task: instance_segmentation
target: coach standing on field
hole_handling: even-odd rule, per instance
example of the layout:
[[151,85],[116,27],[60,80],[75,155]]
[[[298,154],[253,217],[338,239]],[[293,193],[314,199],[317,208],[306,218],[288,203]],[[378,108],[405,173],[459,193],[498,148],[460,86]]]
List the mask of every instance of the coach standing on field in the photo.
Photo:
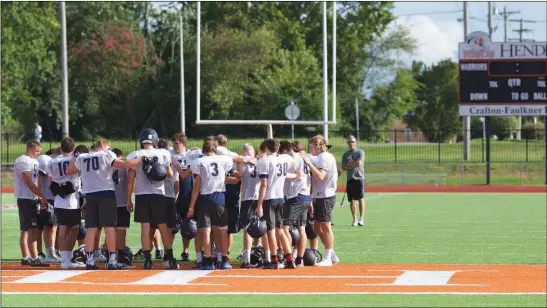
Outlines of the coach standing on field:
[[[347,180],[346,191],[348,199],[350,202],[351,213],[353,219],[352,226],[363,226],[363,218],[365,210],[364,191],[364,164],[365,154],[363,150],[357,148],[356,138],[351,134],[347,139],[349,150],[343,154],[342,161],[342,169],[347,171]],[[355,201],[359,202],[360,217],[358,223],[356,219],[356,208]]]

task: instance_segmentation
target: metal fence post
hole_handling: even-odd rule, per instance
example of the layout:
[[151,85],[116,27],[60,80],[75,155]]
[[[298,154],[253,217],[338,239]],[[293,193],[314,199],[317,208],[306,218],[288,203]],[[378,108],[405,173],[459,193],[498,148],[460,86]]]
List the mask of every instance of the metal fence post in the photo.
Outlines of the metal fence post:
[[10,137],[8,133],[4,135],[6,135],[6,163],[7,163],[11,162],[9,161],[10,157],[9,152],[10,154],[9,150],[10,146],[9,145],[9,137]]
[[462,161],[461,166],[461,183],[462,187],[464,185],[465,165],[465,161]]
[[526,138],[525,141],[525,152],[526,162],[530,161],[529,160],[529,156],[528,151],[529,151],[528,146],[528,138]]
[[397,129],[395,129],[394,132],[394,154],[395,156],[394,161],[397,162]]
[[520,165],[520,185],[523,185],[523,164],[524,164],[521,160]]
[[441,144],[440,131],[439,129],[437,134],[438,142],[438,162],[440,165],[441,161]]

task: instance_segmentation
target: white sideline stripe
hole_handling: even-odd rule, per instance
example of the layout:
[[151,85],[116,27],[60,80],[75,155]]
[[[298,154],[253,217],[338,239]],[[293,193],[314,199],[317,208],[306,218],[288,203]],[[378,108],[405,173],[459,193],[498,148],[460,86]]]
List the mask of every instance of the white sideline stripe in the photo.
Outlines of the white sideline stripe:
[[[445,286],[449,287],[454,286],[470,286],[485,287],[490,285],[482,284],[447,284],[439,285],[421,284],[418,284],[414,285],[404,285],[407,286]],[[344,284],[347,286],[393,286],[398,287],[402,285],[388,284],[383,284],[379,283],[377,284]]]
[[26,292],[1,292],[2,295],[82,295],[100,295],[104,296],[105,294],[118,295],[172,295],[174,296],[182,294],[193,295],[286,295],[326,295],[331,294],[338,295],[379,295],[383,294],[394,295],[509,295],[513,296],[518,295],[545,295],[545,293],[537,292],[525,293],[521,292],[513,293],[499,293],[477,292],[450,292],[445,292],[273,292],[269,293],[263,292],[118,292],[114,293],[96,292]]
[[[367,236],[378,237],[456,237],[477,238],[512,238],[517,236],[515,235],[510,236],[508,235],[500,235],[496,236],[490,235],[468,235],[464,234],[460,235],[441,235],[437,234],[417,235],[401,234],[393,235],[375,234],[371,234]],[[525,237],[528,239],[546,239],[547,237]],[[336,230],[335,228],[334,231]]]
[[397,254],[420,255],[456,255],[454,254],[461,255],[489,255],[496,254],[494,255],[515,256],[528,256],[528,255],[532,256],[539,255],[544,256],[546,253],[510,253],[488,252],[409,252],[391,251],[385,252],[363,251],[360,252],[350,251],[339,252],[341,253],[348,254]]
[[[454,270],[457,272],[498,272],[498,270]],[[383,269],[381,270],[368,270],[366,271],[373,272],[384,272],[401,271],[409,271],[411,270],[392,269],[394,270]],[[457,264],[454,265],[450,264],[450,266],[457,266]],[[412,270],[415,271],[421,271],[419,270]],[[427,270],[420,270],[423,271],[429,271]],[[474,264],[477,265],[482,265],[480,264]]]
[[138,281],[131,283],[138,285],[185,285],[189,283],[193,280],[206,276],[210,273],[206,271],[184,270],[180,271],[166,271],[158,273]]
[[57,283],[69,278],[80,275],[89,271],[81,270],[72,270],[70,271],[49,271],[41,273],[21,279],[11,282],[12,283]]
[[319,276],[311,275],[293,275],[271,276],[265,276],[259,275],[261,276],[227,275],[212,275],[204,278],[245,278],[258,279],[269,278],[267,279],[274,278],[280,279],[289,278],[304,278],[327,279],[333,279],[356,278],[364,278],[362,279],[371,278],[396,278],[400,276],[365,276],[367,275],[359,276],[335,276],[323,275]]

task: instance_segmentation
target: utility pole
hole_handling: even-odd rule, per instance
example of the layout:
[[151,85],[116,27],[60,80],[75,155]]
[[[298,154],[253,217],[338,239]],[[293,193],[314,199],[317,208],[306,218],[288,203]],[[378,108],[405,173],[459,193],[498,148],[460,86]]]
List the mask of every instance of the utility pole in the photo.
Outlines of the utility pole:
[[[519,42],[523,42],[523,33],[526,32],[532,32],[533,30],[528,28],[524,28],[524,23],[536,23],[536,21],[530,20],[525,20],[521,18],[522,19],[512,19],[508,21],[513,22],[518,22],[519,24],[519,29],[513,30],[511,31],[519,33],[519,37],[518,40]],[[521,140],[522,120],[522,116],[518,116],[517,119],[518,119],[517,134],[516,138],[517,140]]]
[[61,68],[62,90],[62,138],[69,137],[69,115],[68,108],[69,110],[68,101],[69,100],[68,93],[68,83],[67,46],[66,23],[66,15],[65,2],[61,0],[60,5],[61,34]]
[[[470,122],[470,116],[464,116],[463,119],[463,157],[464,161],[470,160]],[[468,32],[469,17],[469,13],[468,6],[466,0],[463,3],[463,13],[464,39],[463,41],[465,42],[467,38]]]
[[504,23],[504,42],[507,42],[508,40],[507,35],[508,23],[508,19],[510,15],[516,14],[520,14],[520,11],[507,11],[507,7],[505,5],[503,11],[503,12],[498,15],[501,15],[503,17]]

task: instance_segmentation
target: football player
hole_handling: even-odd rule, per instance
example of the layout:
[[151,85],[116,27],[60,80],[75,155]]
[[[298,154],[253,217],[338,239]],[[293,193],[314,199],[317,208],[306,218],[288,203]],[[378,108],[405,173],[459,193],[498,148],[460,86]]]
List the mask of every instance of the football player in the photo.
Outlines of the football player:
[[297,225],[299,230],[300,238],[299,243],[293,243],[297,248],[296,266],[300,267],[304,266],[302,258],[305,251],[307,238],[306,237],[305,227],[307,222],[307,213],[310,206],[311,199],[310,194],[310,173],[307,166],[299,155],[294,151],[295,145],[287,141],[280,141],[280,152],[284,154],[289,155],[294,159],[295,172],[299,172],[300,178],[288,179],[285,181],[284,192],[286,199],[283,210],[283,228],[290,243],[292,238],[289,232],[291,227]]
[[[145,260],[143,269],[152,269],[153,264],[151,258],[151,254],[152,244],[150,240],[150,235],[151,225],[156,225],[160,233],[165,251],[163,258],[162,266],[167,269],[177,269],[178,265],[173,254],[173,250],[171,245],[173,236],[172,231],[167,225],[169,217],[165,200],[165,180],[157,181],[150,180],[141,165],[128,171],[127,205],[130,212],[135,210],[134,221],[141,223],[141,242]],[[145,157],[150,160],[157,160],[158,167],[166,168],[167,176],[173,176],[173,172],[170,166],[171,159],[168,151],[157,149],[159,138],[157,133],[154,129],[147,128],[142,131],[140,135],[141,150],[135,151],[128,155],[128,159]],[[131,201],[131,196],[135,184],[135,206]]]
[[[49,177],[47,173],[47,167],[48,163],[52,158],[60,155],[61,150],[60,149],[51,149],[46,152],[45,155],[40,155],[37,159],[39,163],[39,174],[38,185],[41,189],[44,196],[48,202],[48,207],[40,210],[38,222],[39,225],[37,243],[38,253],[43,259],[44,263],[61,263],[61,258],[56,253],[55,249],[57,233],[57,223],[55,217],[53,205],[55,196],[51,193]],[[43,254],[42,249],[42,235],[43,237],[43,241],[46,247],[46,254]]]
[[332,213],[334,205],[336,201],[336,192],[338,176],[337,164],[333,155],[327,151],[327,147],[326,142],[321,135],[313,136],[309,141],[309,145],[311,154],[316,157],[312,160],[308,155],[301,153],[302,158],[308,167],[312,175],[311,181],[312,183],[312,196],[314,200],[313,216],[315,221],[314,224],[315,229],[325,247],[325,253],[321,262],[316,265],[322,266],[330,266],[339,262],[339,260],[334,251],[334,237],[331,226]]
[[[271,257],[271,262],[263,267],[267,269],[290,268],[296,268],[288,240],[282,228],[283,223],[282,218],[282,214],[284,199],[284,192],[283,194],[284,183],[288,173],[290,162],[287,160],[276,155],[279,149],[279,144],[274,138],[270,138],[263,141],[260,147],[261,152],[265,154],[262,158],[258,160],[256,170],[260,180],[260,186],[256,212],[258,216],[265,218],[267,225],[267,234]],[[277,254],[277,241],[278,237],[281,244],[285,257],[285,264],[280,265]]]
[[[126,231],[130,226],[130,221],[131,215],[127,208],[127,192],[126,194],[127,186],[127,168],[114,168],[112,178],[114,185],[116,198],[117,208],[116,231],[116,241],[118,262],[127,265],[128,267],[132,267],[131,260],[126,254],[125,248],[126,246]],[[120,149],[116,148],[112,150],[116,156],[118,160],[124,160],[123,153]]]
[[[179,192],[179,176],[176,170],[175,166],[170,159],[171,164],[170,167],[172,170],[172,176],[168,175],[165,179],[165,201],[167,205],[167,227],[170,229],[174,229],[176,226],[177,220],[175,202],[177,196]],[[169,145],[167,139],[160,139],[158,143],[158,148],[164,150],[171,156],[169,149]],[[172,234],[171,242],[169,247],[172,247],[174,239],[174,235]]]
[[20,245],[22,257],[21,265],[48,266],[39,259],[36,243],[37,238],[38,218],[37,214],[39,204],[43,209],[48,204],[38,184],[38,174],[39,164],[37,160],[41,150],[40,143],[34,140],[29,140],[26,145],[26,153],[20,156],[15,160],[14,167],[14,195],[17,200],[18,211],[20,227]]
[[114,183],[112,179],[113,168],[130,168],[140,163],[140,159],[135,158],[130,160],[124,161],[117,159],[117,155],[110,150],[110,142],[105,139],[101,138],[95,142],[94,152],[81,154],[78,157],[71,161],[66,171],[67,176],[80,172],[81,178],[83,183],[82,192],[85,196],[86,200],[85,215],[85,222],[87,230],[87,234],[85,239],[86,253],[86,269],[91,270],[98,269],[93,257],[93,253],[96,243],[98,228],[104,228],[109,258],[106,268],[112,270],[128,268],[123,264],[117,262],[115,229],[117,221],[117,206]]
[[67,137],[61,141],[61,150],[63,154],[50,160],[47,166],[46,173],[50,175],[48,181],[51,185],[52,192],[55,196],[54,204],[55,214],[59,227],[59,248],[61,256],[61,263],[60,267],[63,269],[85,268],[84,264],[72,261],[73,256],[72,251],[77,238],[81,217],[79,194],[81,184],[80,177],[77,173],[71,174],[67,174],[67,169],[74,158],[73,154],[75,147],[74,139]]
[[213,139],[207,138],[204,142],[202,152],[204,156],[193,162],[191,169],[195,177],[190,206],[187,215],[188,218],[193,217],[196,204],[199,195],[199,201],[198,224],[200,231],[204,253],[201,268],[203,270],[214,270],[214,265],[211,253],[211,228],[213,232],[217,248],[221,250],[222,258],[219,269],[231,269],[232,267],[229,261],[228,254],[228,217],[225,202],[225,184],[226,174],[233,169],[233,162],[230,157],[223,155],[216,155],[217,147],[217,142]]

